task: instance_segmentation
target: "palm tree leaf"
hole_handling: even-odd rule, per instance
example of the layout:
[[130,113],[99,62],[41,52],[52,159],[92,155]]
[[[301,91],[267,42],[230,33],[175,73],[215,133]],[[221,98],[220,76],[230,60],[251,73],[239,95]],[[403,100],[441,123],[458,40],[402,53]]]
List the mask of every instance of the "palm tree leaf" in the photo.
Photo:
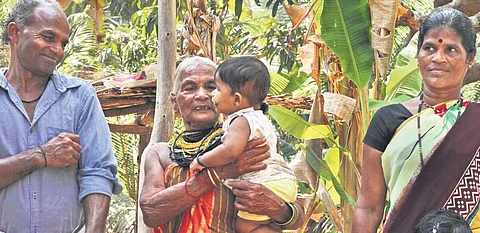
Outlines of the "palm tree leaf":
[[235,0],[235,14],[239,19],[240,17],[242,12],[243,0]]

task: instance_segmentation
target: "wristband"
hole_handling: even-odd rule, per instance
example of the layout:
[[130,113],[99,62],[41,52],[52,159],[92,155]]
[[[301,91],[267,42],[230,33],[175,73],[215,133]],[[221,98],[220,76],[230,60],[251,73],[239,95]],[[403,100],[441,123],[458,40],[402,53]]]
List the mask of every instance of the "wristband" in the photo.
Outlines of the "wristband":
[[38,147],[43,155],[45,164],[44,167],[47,167],[47,163],[46,154],[42,148],[43,147],[39,146]]
[[206,168],[207,168],[207,166],[203,164],[200,160],[200,156],[197,156],[196,159],[198,164],[203,167]]

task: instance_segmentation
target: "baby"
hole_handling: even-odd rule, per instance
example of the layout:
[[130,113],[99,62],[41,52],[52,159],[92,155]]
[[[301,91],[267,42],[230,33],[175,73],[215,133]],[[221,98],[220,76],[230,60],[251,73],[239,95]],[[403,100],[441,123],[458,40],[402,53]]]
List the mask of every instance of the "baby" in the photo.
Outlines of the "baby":
[[[236,161],[243,151],[248,141],[255,138],[265,137],[270,148],[271,157],[264,162],[268,164],[267,169],[257,172],[246,174],[238,178],[264,185],[288,203],[296,201],[297,186],[293,172],[288,167],[282,156],[277,153],[277,139],[273,125],[261,110],[261,106],[267,95],[270,87],[270,76],[267,68],[259,59],[252,57],[240,57],[227,60],[218,67],[215,75],[216,89],[213,96],[213,101],[219,112],[229,115],[223,126],[225,133],[222,139],[222,144],[210,151],[198,156],[190,166],[190,170],[195,173],[206,167],[213,167],[222,166]],[[271,221],[268,216],[256,215],[245,212],[239,212],[235,223],[236,231],[241,233],[250,232],[280,232],[270,225]]]
[[460,214],[452,210],[434,210],[429,213],[423,217],[417,225],[415,229],[415,233],[472,233],[469,225]]

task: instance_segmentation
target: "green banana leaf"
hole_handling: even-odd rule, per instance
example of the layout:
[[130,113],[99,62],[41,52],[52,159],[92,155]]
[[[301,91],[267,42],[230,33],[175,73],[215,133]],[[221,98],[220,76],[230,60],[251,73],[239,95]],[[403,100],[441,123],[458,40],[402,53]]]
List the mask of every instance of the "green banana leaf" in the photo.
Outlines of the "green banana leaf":
[[317,139],[321,138],[334,143],[333,133],[331,129],[328,125],[319,125],[307,122],[295,113],[281,106],[277,105],[272,105],[269,109],[269,113],[277,122],[284,130],[296,138],[308,140],[313,139]]
[[372,66],[374,58],[373,48],[371,46],[370,28],[371,28],[368,0],[325,0],[320,22],[321,28],[321,36],[329,47],[339,56],[344,73],[361,89],[367,85],[372,75]]
[[309,75],[303,72],[299,72],[299,67],[296,65],[294,65],[289,73],[281,73],[280,75],[288,79],[289,81],[288,86],[284,89],[282,93],[291,93],[295,91],[301,87],[309,77]]
[[403,86],[408,89],[408,86],[410,86],[410,89],[414,92],[418,89],[419,85],[421,88],[421,78],[418,71],[417,59],[413,59],[405,66],[394,69],[391,73],[390,78],[386,87],[386,100],[393,99],[397,93],[401,84],[409,78],[413,76],[413,80],[409,80],[409,85]]
[[344,189],[336,177],[332,172],[326,161],[318,157],[314,151],[310,148],[306,146],[300,146],[306,156],[306,158],[311,167],[323,178],[326,180],[332,181],[334,187],[336,191],[342,199],[353,206],[355,206],[355,201]]
[[368,109],[371,111],[375,111],[382,107],[386,105],[397,103],[401,103],[407,101],[411,99],[412,98],[406,95],[401,95],[396,98],[392,100],[389,101],[377,100],[370,98],[368,98]]

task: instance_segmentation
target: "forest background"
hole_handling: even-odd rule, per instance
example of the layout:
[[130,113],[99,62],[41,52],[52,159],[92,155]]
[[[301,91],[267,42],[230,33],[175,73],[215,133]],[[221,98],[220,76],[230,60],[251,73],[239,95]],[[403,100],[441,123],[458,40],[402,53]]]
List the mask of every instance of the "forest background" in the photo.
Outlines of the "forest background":
[[[378,108],[387,104],[402,102],[418,95],[422,90],[422,84],[416,63],[416,37],[420,20],[436,7],[451,6],[471,16],[479,33],[480,2],[476,0],[308,0],[182,0],[178,1],[136,0],[58,0],[65,8],[71,29],[70,41],[65,50],[65,58],[58,67],[59,72],[93,81],[107,77],[136,74],[155,62],[169,60],[174,63],[185,57],[196,55],[208,57],[218,63],[234,56],[254,55],[266,62],[271,70],[272,86],[270,93],[281,101],[284,97],[310,99],[309,108],[286,108],[272,104],[269,114],[277,127],[283,156],[296,168],[302,198],[305,202],[308,220],[298,232],[350,232],[353,209],[359,191],[362,159],[362,140],[371,117]],[[139,184],[139,135],[112,133],[113,148],[119,163],[119,176],[125,188],[123,194],[113,196],[107,227],[109,232],[144,232],[145,228],[137,220],[136,202]],[[473,69],[467,75],[462,95],[480,102],[480,50]],[[167,31],[164,12],[174,12],[173,28],[175,32],[173,53],[165,57],[162,35]],[[126,116],[106,118],[111,123],[132,124],[139,116],[132,114]],[[9,45],[0,45],[0,67],[9,66]],[[0,4],[0,20],[5,20],[8,10],[17,0],[2,0]],[[171,81],[166,81],[157,86],[157,93],[169,93]],[[159,84],[167,72],[162,72],[162,62],[159,62],[157,73]],[[154,128],[151,143],[162,140],[154,131],[160,126],[151,124]],[[164,105],[162,110],[157,106],[156,112],[163,111],[172,114]],[[172,121],[161,127],[172,128]]]

